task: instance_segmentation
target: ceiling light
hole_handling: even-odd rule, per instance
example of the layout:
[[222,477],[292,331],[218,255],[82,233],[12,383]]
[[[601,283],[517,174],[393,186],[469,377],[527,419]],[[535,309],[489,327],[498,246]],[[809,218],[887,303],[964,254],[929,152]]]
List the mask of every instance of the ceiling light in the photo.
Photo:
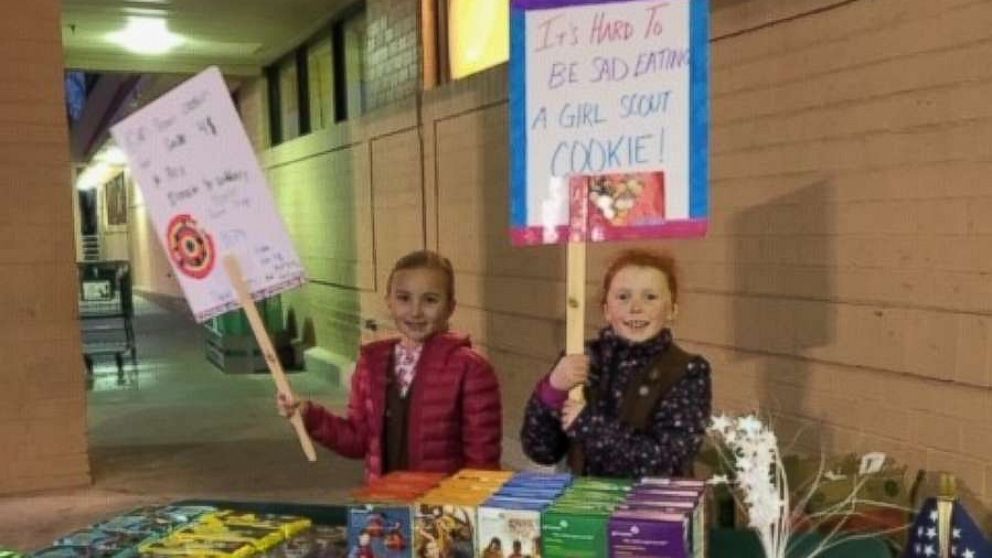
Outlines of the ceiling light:
[[115,43],[132,52],[140,54],[164,54],[186,41],[182,36],[169,32],[165,19],[144,17],[129,17],[128,22],[123,30],[110,33],[106,35],[107,40]]
[[123,151],[118,146],[108,144],[97,152],[97,153],[93,158],[95,161],[104,163],[115,166],[124,166],[127,164],[127,160]]
[[104,163],[97,163],[86,166],[78,176],[76,182],[76,188],[83,191],[95,189],[109,180],[114,174],[111,167]]

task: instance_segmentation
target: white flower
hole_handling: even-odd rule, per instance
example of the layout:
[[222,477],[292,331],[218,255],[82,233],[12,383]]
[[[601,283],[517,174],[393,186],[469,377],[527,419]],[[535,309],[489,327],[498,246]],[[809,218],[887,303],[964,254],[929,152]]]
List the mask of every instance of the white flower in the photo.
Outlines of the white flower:
[[[780,482],[785,482],[784,475],[776,474],[781,468],[776,435],[756,417],[752,415],[731,419],[722,415],[713,418],[709,430],[722,443],[733,458],[735,484],[741,492],[743,503],[748,513],[749,526],[756,530],[767,558],[784,558],[789,530],[788,518],[789,505],[782,495],[788,493],[784,486],[780,486]],[[728,483],[725,476],[711,478],[710,484]]]
[[710,429],[722,434],[725,434],[730,427],[731,423],[727,416],[723,414],[721,414],[714,417],[713,418],[710,425]]
[[736,430],[728,430],[724,435],[726,442],[730,445],[736,443],[738,438]]
[[757,418],[752,415],[740,418],[738,421],[738,428],[751,435],[759,435],[764,428],[764,425]]

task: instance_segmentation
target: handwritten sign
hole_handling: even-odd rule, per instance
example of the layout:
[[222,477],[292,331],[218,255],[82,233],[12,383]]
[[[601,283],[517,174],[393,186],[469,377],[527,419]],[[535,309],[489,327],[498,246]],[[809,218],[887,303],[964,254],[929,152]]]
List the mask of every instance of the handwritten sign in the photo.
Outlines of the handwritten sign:
[[511,0],[510,110],[511,114],[511,235],[516,245],[567,242],[570,207],[575,208],[574,176],[586,177],[583,196],[588,196],[591,224],[589,241],[668,236],[703,236],[708,220],[708,0]]
[[304,272],[281,219],[276,210],[268,187],[220,72],[217,68],[208,68],[111,128],[111,135],[126,154],[129,166],[143,194],[156,230],[196,320],[200,322],[240,306],[220,260],[221,256],[232,253],[239,260],[253,298],[259,300],[300,285],[305,281]]

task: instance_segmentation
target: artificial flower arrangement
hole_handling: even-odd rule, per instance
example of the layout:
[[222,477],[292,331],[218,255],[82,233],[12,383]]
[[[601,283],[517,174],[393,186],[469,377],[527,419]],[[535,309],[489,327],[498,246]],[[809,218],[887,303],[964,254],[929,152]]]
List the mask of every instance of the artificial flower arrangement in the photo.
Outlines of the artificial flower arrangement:
[[[746,515],[748,527],[755,531],[766,558],[785,558],[795,555],[798,537],[792,536],[800,531],[826,530],[825,536],[810,550],[803,550],[804,558],[813,558],[842,543],[853,539],[883,536],[904,531],[910,526],[908,520],[873,531],[847,532],[843,528],[851,519],[859,518],[866,507],[897,510],[900,518],[912,509],[887,501],[865,498],[863,489],[881,467],[876,454],[868,454],[876,460],[866,468],[863,461],[861,471],[849,477],[826,469],[824,458],[820,460],[819,470],[797,490],[790,490],[788,475],[775,433],[755,415],[735,417],[719,415],[712,419],[708,430],[727,473],[714,475],[709,482],[714,485],[725,485],[729,487],[738,505]],[[843,479],[848,481],[846,493],[810,512],[810,500],[821,495],[821,485]]]

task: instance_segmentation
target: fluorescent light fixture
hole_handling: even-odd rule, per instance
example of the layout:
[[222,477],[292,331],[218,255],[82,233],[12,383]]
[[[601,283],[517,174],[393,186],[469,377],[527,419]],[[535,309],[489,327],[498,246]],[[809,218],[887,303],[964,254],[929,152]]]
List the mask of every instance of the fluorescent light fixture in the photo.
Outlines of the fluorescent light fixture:
[[108,139],[92,158],[90,162],[78,173],[75,185],[78,190],[89,190],[97,188],[106,183],[125,169],[127,165],[127,161],[123,151],[112,141]]
[[83,191],[95,189],[110,180],[116,173],[113,168],[105,163],[95,163],[87,166],[78,176],[76,182],[76,188]]
[[162,18],[168,16],[168,11],[162,9],[152,8],[124,7],[122,10],[124,14],[131,16],[141,16]]
[[145,17],[129,17],[128,22],[123,30],[110,33],[106,35],[106,39],[119,45],[131,52],[139,54],[164,54],[186,41],[183,37],[168,31],[166,19]]
[[99,151],[94,157],[95,161],[115,166],[126,166],[127,161],[123,151],[117,145],[108,144]]

